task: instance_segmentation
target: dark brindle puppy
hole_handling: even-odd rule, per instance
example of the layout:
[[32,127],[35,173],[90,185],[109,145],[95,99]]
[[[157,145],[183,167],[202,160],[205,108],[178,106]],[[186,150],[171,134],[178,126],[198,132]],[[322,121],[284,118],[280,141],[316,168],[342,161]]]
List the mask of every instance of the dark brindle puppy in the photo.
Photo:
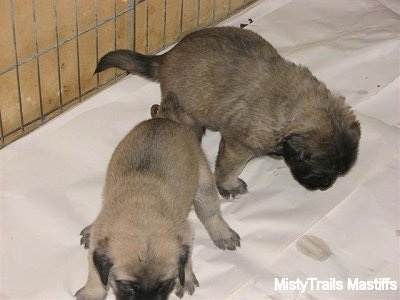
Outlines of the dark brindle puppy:
[[147,56],[127,50],[119,50],[108,53],[99,61],[96,72],[100,72],[111,67],[117,67],[152,80],[160,82],[162,95],[161,109],[165,106],[174,106],[169,117],[191,126],[200,139],[206,129],[220,131],[222,137],[216,164],[215,177],[221,196],[227,197],[247,192],[247,186],[238,176],[248,161],[255,157],[266,156],[282,156],[297,181],[309,190],[325,190],[332,186],[337,177],[347,173],[356,161],[360,136],[360,126],[349,106],[345,104],[345,99],[330,92],[324,84],[315,78],[307,68],[293,64],[280,56],[274,47],[257,34],[248,30],[229,27],[203,29],[189,34],[170,51],[160,56]]

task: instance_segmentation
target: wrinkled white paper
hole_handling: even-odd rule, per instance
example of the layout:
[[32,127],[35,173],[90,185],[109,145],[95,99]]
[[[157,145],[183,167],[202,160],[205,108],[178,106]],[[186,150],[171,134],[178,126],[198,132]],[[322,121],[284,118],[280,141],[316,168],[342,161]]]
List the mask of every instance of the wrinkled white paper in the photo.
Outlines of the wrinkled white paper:
[[[242,247],[233,253],[216,249],[195,214],[190,215],[196,234],[193,253],[194,271],[201,284],[192,297],[185,295],[186,299],[399,299],[399,290],[353,291],[345,286],[349,279],[369,280],[388,278],[399,284],[399,19],[399,1],[337,0],[275,0],[260,1],[224,24],[237,26],[251,18],[254,22],[246,27],[259,33],[272,43],[284,57],[306,66],[335,92],[342,94],[354,108],[362,126],[362,136],[358,162],[349,174],[339,179],[332,188],[324,192],[310,192],[303,189],[292,177],[283,162],[265,158],[250,162],[241,176],[248,184],[250,193],[232,201],[222,200],[223,215],[229,224],[242,236]],[[0,299],[71,299],[75,291],[85,283],[87,272],[86,252],[79,245],[79,231],[92,222],[100,209],[102,188],[107,164],[113,150],[124,135],[138,122],[150,117],[150,106],[160,100],[159,86],[135,76],[130,76],[0,151],[1,266]],[[326,260],[318,261],[297,250],[296,241],[304,235],[317,237],[329,247],[331,254]],[[277,289],[275,283],[283,278],[305,282],[310,279],[331,282],[343,282],[344,288],[311,289],[288,291]],[[218,147],[219,133],[208,132],[202,144],[213,167]]]

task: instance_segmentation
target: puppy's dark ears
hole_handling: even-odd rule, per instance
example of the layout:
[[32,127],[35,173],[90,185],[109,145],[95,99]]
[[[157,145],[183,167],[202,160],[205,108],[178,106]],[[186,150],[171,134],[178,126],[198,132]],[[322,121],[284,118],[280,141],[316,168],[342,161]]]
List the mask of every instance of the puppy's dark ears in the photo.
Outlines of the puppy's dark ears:
[[303,148],[305,137],[297,134],[293,134],[285,138],[283,142],[282,153],[285,158],[291,158],[298,157],[307,158],[307,154],[304,153],[304,149]]
[[297,148],[304,142],[305,138],[303,135],[297,134],[292,134],[284,138],[284,143],[290,144],[292,147]]
[[352,140],[354,140],[358,141],[360,139],[361,133],[361,127],[359,122],[358,121],[354,121],[350,126],[348,132],[351,137]]
[[187,245],[182,245],[181,248],[181,253],[179,259],[178,265],[179,271],[178,275],[181,286],[184,286],[185,280],[185,267],[188,261],[190,253],[190,247]]
[[99,274],[101,280],[104,286],[107,286],[108,282],[109,273],[111,268],[113,265],[111,261],[107,256],[105,253],[105,251],[100,249],[96,249],[93,254],[93,262]]

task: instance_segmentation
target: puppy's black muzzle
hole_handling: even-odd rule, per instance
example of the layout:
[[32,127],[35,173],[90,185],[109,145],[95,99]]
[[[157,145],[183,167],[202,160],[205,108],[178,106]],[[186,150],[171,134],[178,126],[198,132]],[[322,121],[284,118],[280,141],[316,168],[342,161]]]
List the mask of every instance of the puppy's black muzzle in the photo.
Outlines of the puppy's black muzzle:
[[316,175],[312,175],[306,176],[302,178],[298,178],[299,183],[305,187],[307,189],[312,191],[316,190],[320,189],[318,190],[324,191],[328,189],[333,185],[336,180],[336,176],[327,174],[320,174]]

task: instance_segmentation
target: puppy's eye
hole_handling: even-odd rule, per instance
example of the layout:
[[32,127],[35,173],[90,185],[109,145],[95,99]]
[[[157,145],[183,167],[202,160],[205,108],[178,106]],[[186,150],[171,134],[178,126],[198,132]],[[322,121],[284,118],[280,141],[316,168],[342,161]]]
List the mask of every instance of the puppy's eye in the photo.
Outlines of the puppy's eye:
[[173,288],[175,284],[175,280],[174,279],[170,279],[168,280],[162,281],[157,284],[155,288],[155,290],[159,293],[166,292],[173,289]]
[[117,280],[115,281],[119,292],[123,294],[132,295],[139,293],[141,288],[140,284],[136,282],[123,280]]

